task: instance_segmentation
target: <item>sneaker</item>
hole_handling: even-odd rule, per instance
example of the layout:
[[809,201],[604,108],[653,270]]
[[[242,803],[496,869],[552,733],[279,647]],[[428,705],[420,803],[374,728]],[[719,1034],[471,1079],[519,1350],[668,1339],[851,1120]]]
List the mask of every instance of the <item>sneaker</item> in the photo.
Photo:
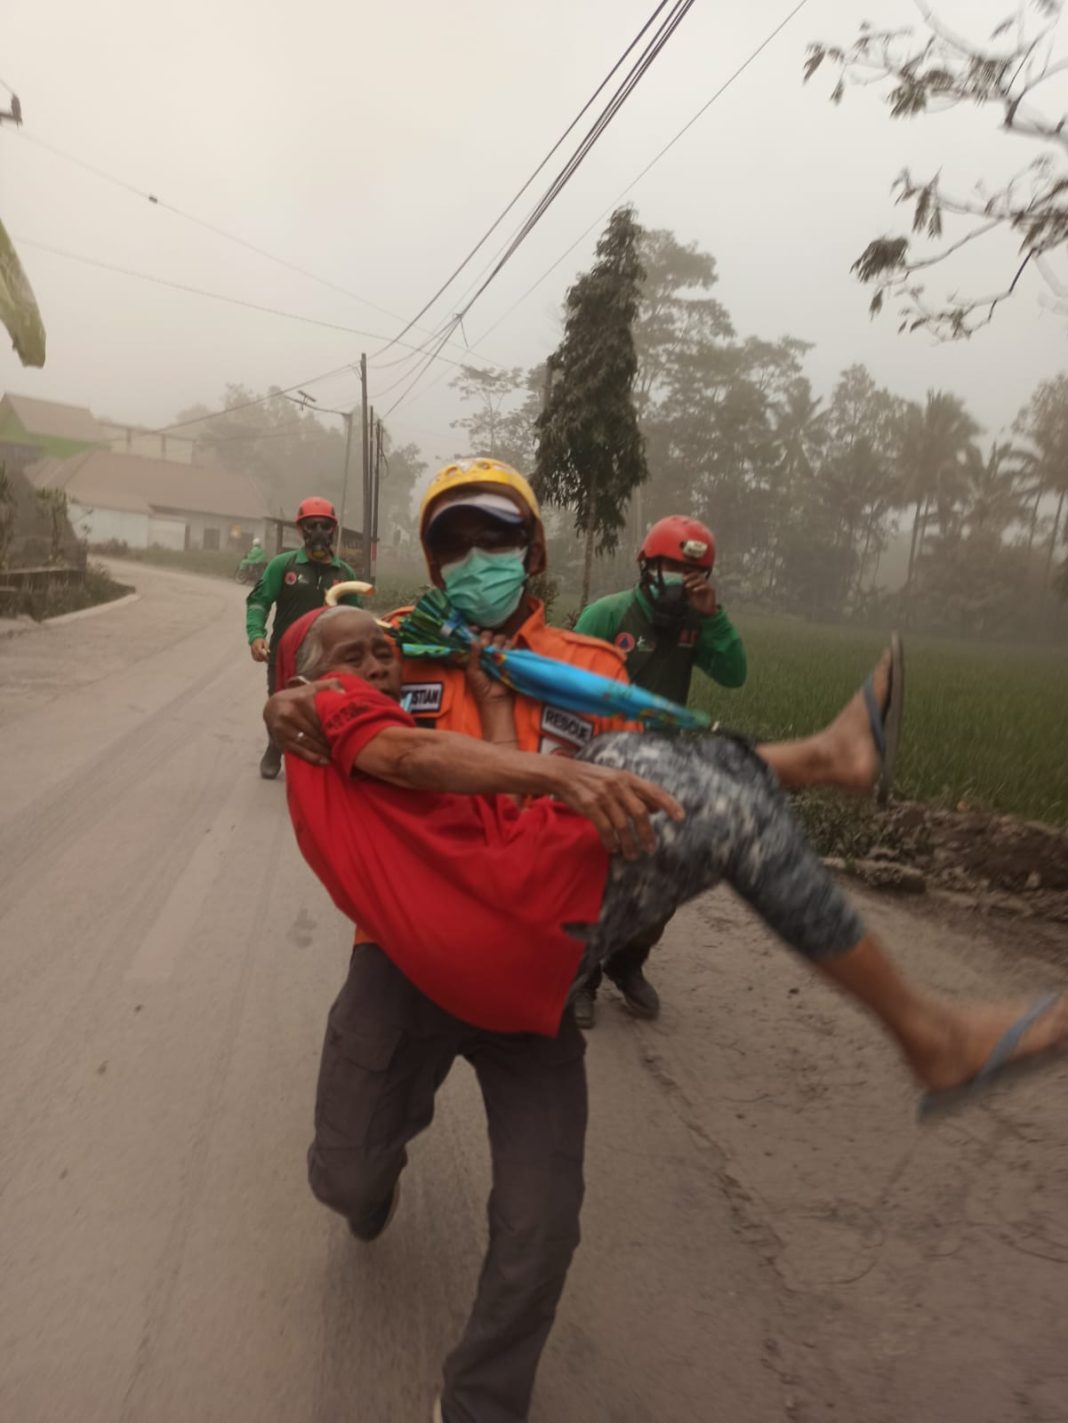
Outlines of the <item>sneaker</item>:
[[628,1010],[635,1016],[649,1020],[656,1019],[660,1011],[660,1000],[657,992],[644,976],[643,972],[639,969],[616,981],[616,985],[622,994]]
[[391,1222],[398,1208],[400,1193],[400,1178],[398,1177],[390,1196],[363,1219],[359,1221],[349,1218],[348,1223],[350,1231],[354,1237],[362,1243],[371,1243],[383,1233]]
[[259,764],[259,771],[262,778],[272,780],[278,777],[282,764],[282,754],[280,749],[271,742],[263,754]]
[[579,1028],[587,1030],[592,1029],[595,1024],[595,994],[585,987],[577,990],[572,998],[572,1009],[575,1023]]

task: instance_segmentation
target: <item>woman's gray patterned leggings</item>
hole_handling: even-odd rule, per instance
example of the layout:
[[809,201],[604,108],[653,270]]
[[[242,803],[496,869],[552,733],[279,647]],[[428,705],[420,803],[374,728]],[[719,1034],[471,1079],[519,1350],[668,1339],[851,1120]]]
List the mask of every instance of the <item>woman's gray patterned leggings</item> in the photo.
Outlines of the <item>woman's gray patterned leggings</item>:
[[865,933],[858,915],[813,850],[772,773],[746,742],[730,735],[670,736],[648,733],[618,733],[596,739],[580,758],[603,766],[627,770],[662,787],[685,808],[686,820],[675,823],[659,812],[653,818],[659,844],[655,852],[636,861],[612,858],[600,918],[591,932],[583,973],[600,963],[643,928],[669,917],[678,906],[725,879],[787,944],[811,960],[835,956],[855,947]]

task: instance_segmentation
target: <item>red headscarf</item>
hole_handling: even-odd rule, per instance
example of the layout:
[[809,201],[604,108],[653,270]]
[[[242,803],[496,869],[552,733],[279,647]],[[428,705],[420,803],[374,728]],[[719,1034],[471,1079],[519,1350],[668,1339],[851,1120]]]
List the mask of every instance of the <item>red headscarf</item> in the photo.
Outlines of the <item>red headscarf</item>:
[[313,610],[297,619],[285,632],[280,642],[276,656],[276,688],[284,691],[295,674],[297,657],[301,646],[307,634],[318,617],[328,609],[324,606]]

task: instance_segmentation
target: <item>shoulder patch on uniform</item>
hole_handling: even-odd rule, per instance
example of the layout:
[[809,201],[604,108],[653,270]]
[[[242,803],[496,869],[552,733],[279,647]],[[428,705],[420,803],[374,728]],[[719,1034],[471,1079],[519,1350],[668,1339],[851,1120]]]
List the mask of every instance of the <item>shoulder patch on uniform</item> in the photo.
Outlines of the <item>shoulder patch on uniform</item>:
[[443,701],[444,683],[436,682],[405,683],[402,689],[401,704],[402,708],[414,716],[441,711]]

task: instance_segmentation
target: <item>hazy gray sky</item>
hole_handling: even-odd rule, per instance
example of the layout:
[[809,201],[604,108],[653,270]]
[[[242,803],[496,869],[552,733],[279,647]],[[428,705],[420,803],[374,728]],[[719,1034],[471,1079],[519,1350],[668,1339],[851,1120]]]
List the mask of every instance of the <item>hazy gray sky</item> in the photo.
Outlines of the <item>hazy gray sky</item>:
[[[181,7],[122,0],[8,0],[0,73],[21,95],[30,134],[407,317],[424,303],[564,128],[653,8],[650,0],[409,0],[409,4],[343,4],[336,0],[187,0]],[[962,187],[1009,172],[1034,156],[1029,144],[1000,135],[993,112],[959,112],[893,124],[874,89],[851,91],[841,109],[829,104],[830,73],[802,88],[801,67],[809,39],[850,40],[861,16],[877,23],[920,23],[912,0],[811,0],[791,24],[630,195],[645,226],[667,227],[716,256],[721,297],[741,334],[794,335],[815,343],[806,367],[818,391],[827,392],[842,366],[861,360],[891,389],[913,397],[936,385],[965,395],[991,432],[1010,420],[1037,382],[1065,367],[1066,320],[1040,307],[1035,279],[990,329],[963,346],[897,336],[892,316],[873,322],[848,266],[872,235],[906,228],[887,191],[903,165],[925,174],[939,167]],[[5,127],[0,142],[0,213],[19,246],[48,327],[49,361],[43,372],[23,370],[11,351],[0,356],[0,388],[83,404],[111,418],[161,425],[192,401],[216,403],[227,381],[288,386],[355,359],[377,341],[245,311],[74,264],[26,245],[28,238],[169,279],[388,336],[402,323],[261,258],[68,164]],[[495,361],[523,366],[540,360],[558,339],[561,295],[592,254],[596,231],[483,343],[479,338],[607,206],[792,7],[795,0],[701,0],[547,217],[469,316],[466,336]],[[438,368],[389,421],[396,439],[417,441],[429,460],[455,452],[457,402]],[[1004,243],[935,280],[996,291],[1011,268],[1013,247]],[[983,36],[1012,6],[1009,0],[942,0],[941,14]],[[325,405],[351,404],[358,387],[348,373],[312,387]],[[378,396],[409,367],[374,370],[371,395]],[[453,310],[446,297],[428,320]]]

